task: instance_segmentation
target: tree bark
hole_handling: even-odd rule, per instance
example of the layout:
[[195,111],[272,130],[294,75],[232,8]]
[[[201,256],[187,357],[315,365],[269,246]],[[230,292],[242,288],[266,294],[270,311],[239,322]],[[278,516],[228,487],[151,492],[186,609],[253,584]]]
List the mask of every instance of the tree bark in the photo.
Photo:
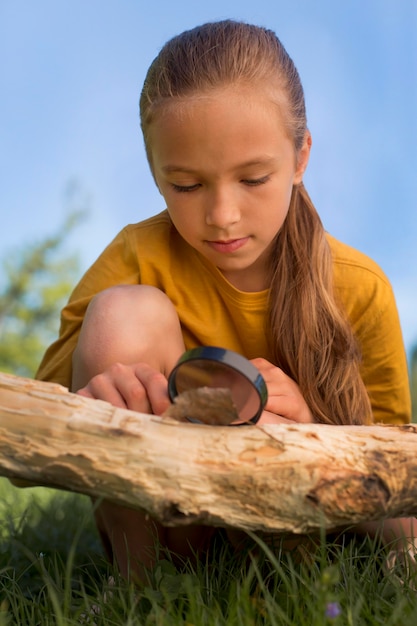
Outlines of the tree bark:
[[392,427],[387,426],[272,425],[231,427],[181,423],[169,417],[158,417],[115,408],[106,402],[88,399],[68,392],[63,386],[0,374],[0,475],[105,498],[133,508],[141,508],[168,526],[199,523],[253,530],[304,533],[324,527],[330,529],[363,521],[417,514],[417,426]]

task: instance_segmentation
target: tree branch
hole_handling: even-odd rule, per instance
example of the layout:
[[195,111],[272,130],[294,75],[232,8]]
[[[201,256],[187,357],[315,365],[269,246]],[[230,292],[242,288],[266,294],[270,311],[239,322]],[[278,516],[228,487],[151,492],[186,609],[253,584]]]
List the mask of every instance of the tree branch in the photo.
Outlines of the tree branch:
[[0,474],[108,499],[131,507],[144,509],[166,525],[183,525],[196,522],[244,529],[301,533],[316,530],[324,526],[330,529],[363,521],[417,514],[417,427],[294,425],[278,425],[231,427],[181,423],[171,418],[146,415],[116,408],[105,402],[89,399],[70,393],[62,386],[0,374]]

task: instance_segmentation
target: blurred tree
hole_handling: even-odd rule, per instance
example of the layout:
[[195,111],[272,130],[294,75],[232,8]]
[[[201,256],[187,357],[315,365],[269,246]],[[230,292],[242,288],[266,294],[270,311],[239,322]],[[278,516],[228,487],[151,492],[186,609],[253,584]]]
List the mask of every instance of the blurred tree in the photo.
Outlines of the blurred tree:
[[415,345],[411,353],[410,370],[411,397],[412,399],[412,421],[417,424],[417,345]]
[[[3,273],[0,283],[0,371],[12,373],[20,376],[33,377],[46,348],[55,338],[58,332],[60,311],[67,299],[74,284],[79,267],[79,261],[77,255],[66,253],[63,247],[69,235],[86,215],[86,210],[70,209],[66,219],[56,233],[34,244],[26,245],[10,254],[2,261]],[[72,197],[75,187],[67,189]]]

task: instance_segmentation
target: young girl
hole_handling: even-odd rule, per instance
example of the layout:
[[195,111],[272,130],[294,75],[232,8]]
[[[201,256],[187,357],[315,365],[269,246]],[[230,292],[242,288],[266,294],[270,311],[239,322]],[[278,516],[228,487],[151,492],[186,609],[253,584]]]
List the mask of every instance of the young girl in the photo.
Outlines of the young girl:
[[[260,423],[320,422],[330,424],[407,423],[410,419],[410,402],[406,360],[395,302],[388,280],[374,262],[326,234],[302,181],[310,157],[311,135],[307,128],[303,91],[296,67],[272,31],[232,21],[205,24],[175,37],[165,45],[148,70],[140,101],[141,124],[151,172],[168,208],[151,219],[127,227],[117,236],[81,280],[63,313],[60,337],[48,350],[38,372],[39,379],[59,382],[85,396],[106,400],[117,406],[159,415],[168,407],[167,376],[185,349],[206,344],[232,349],[252,360],[266,380],[269,398]],[[166,528],[139,512],[104,502],[97,509],[97,522],[125,577],[131,572],[141,575],[154,561],[154,539],[183,556],[206,548],[213,529],[204,527]],[[386,540],[406,541],[414,535],[414,520],[386,520],[383,530]],[[370,523],[364,530],[374,531],[379,525]]]

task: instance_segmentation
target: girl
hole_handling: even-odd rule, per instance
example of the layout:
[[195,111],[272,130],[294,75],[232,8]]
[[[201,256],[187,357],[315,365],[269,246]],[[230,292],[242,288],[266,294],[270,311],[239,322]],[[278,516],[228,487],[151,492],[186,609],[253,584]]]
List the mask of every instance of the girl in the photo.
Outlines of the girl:
[[[253,361],[266,380],[269,398],[260,423],[318,422],[332,424],[404,423],[410,421],[410,401],[406,362],[395,302],[388,281],[378,266],[365,256],[327,235],[302,182],[310,155],[311,135],[307,128],[303,90],[295,66],[276,36],[270,30],[231,21],[206,24],[175,37],[165,45],[148,70],[140,100],[141,125],[151,172],[168,208],[157,216],[124,229],[83,277],[63,312],[60,338],[47,352],[37,374],[40,379],[59,382],[88,397],[102,399],[140,412],[160,414],[168,407],[167,377],[183,350],[202,345],[215,345],[235,350]],[[99,527],[124,576],[133,573],[142,578],[144,568],[153,565],[155,533],[162,544],[185,556],[206,548],[213,529],[201,527],[165,528],[141,513],[103,501],[96,514]],[[390,520],[383,526],[386,540],[413,537],[413,520]]]

